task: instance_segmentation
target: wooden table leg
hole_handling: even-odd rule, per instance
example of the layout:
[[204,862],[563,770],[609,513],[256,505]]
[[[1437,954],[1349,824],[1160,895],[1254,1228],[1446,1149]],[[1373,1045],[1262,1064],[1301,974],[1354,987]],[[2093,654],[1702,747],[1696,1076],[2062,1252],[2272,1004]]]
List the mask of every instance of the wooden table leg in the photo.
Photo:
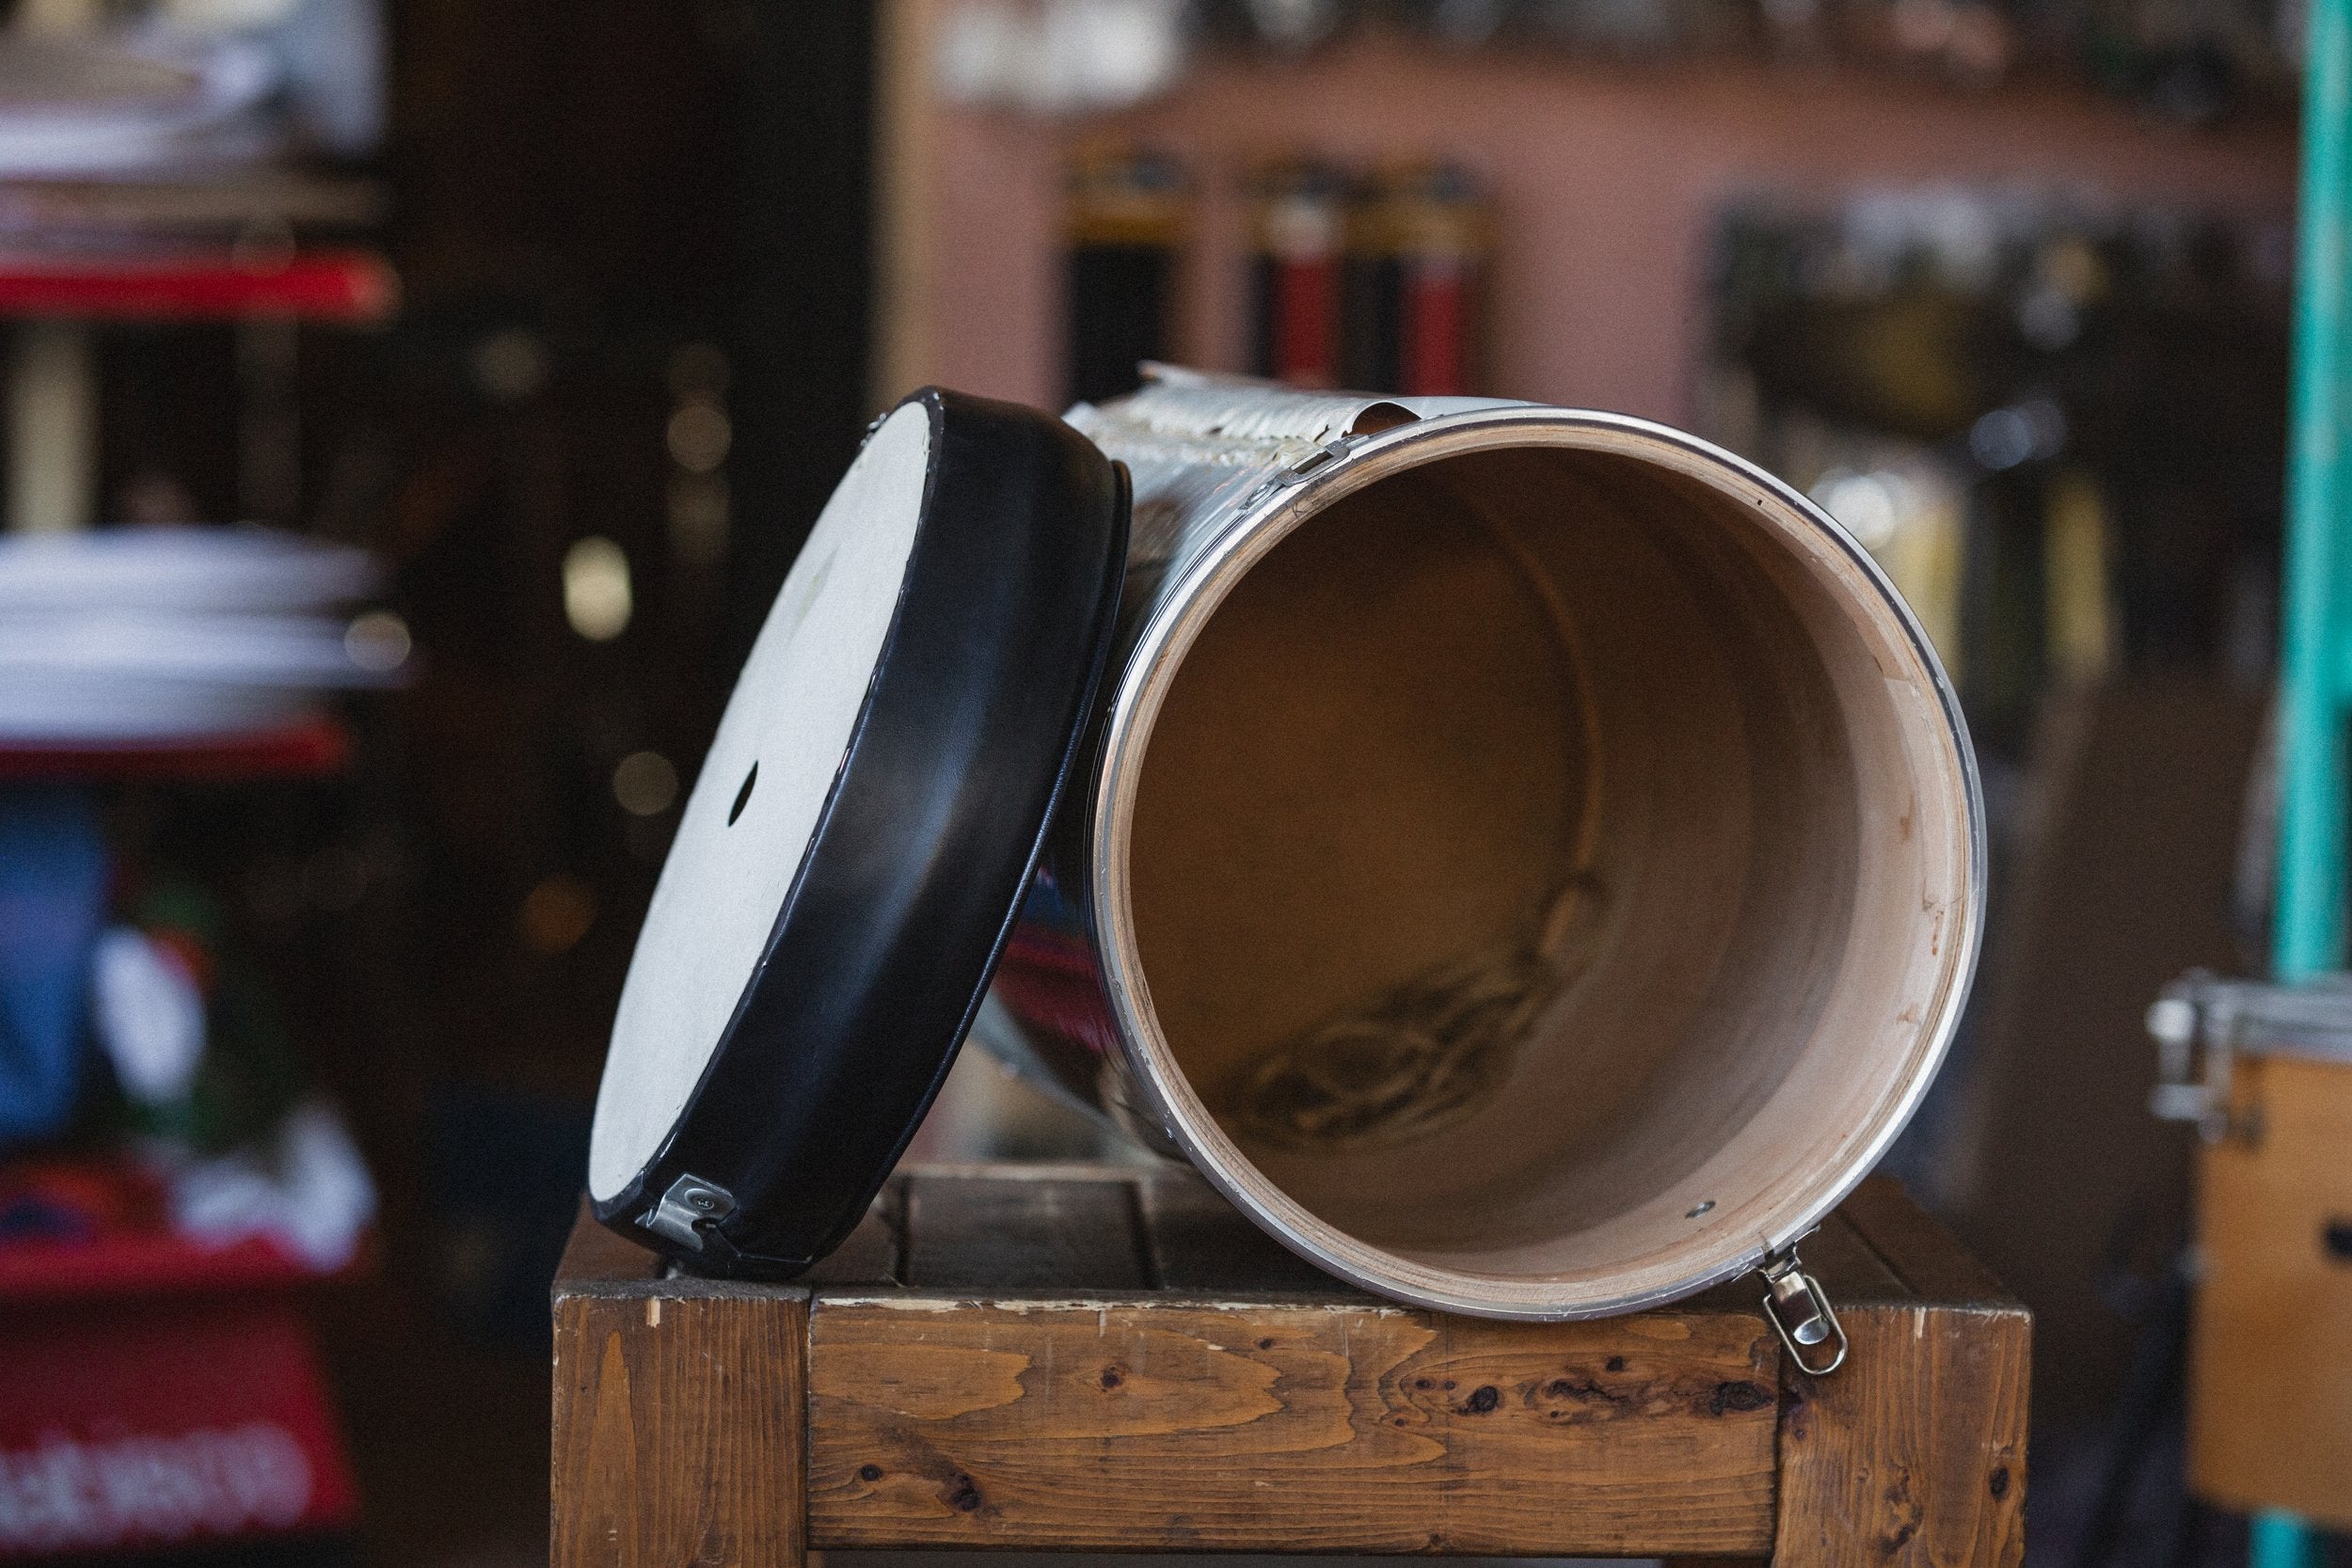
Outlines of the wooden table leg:
[[557,1289],[555,1320],[551,1561],[554,1568],[676,1568],[705,1564],[741,1568],[803,1568],[806,1558],[805,1414],[806,1293],[673,1281],[584,1290]]
[[1851,1198],[1843,1215],[1917,1297],[1916,1303],[1875,1302],[1839,1308],[1851,1349],[1843,1370],[1822,1380],[1784,1370],[1775,1568],[2015,1568],[2022,1560],[2031,1317],[1894,1189],[1873,1183]]

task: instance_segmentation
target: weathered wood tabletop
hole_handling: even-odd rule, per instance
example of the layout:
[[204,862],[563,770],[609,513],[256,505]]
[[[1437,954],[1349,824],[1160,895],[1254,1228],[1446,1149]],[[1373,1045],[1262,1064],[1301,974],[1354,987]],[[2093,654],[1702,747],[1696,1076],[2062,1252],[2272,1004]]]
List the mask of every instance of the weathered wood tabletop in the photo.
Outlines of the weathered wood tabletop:
[[553,1560],[558,1565],[798,1564],[812,1548],[953,1547],[1774,1559],[1785,1565],[2011,1566],[2022,1559],[2029,1317],[1891,1181],[1867,1182],[1804,1248],[1852,1341],[1847,1367],[1819,1381],[1786,1367],[1753,1277],[1665,1309],[1580,1324],[1505,1323],[1401,1307],[1338,1284],[1284,1253],[1189,1173],[1175,1168],[1004,1165],[919,1168],[897,1177],[850,1244],[793,1287],[746,1286],[675,1275],[582,1213],[554,1287]]

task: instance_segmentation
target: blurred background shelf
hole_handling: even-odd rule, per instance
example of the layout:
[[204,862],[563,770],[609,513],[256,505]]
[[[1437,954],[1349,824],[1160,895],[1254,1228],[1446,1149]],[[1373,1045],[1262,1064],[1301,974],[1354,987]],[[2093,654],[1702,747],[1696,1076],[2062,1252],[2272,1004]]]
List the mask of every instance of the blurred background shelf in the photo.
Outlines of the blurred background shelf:
[[234,237],[258,232],[346,232],[374,229],[387,215],[387,195],[381,181],[363,176],[326,174],[288,167],[204,180],[0,178],[0,235],[61,250],[166,238]]
[[1193,232],[1179,268],[1176,358],[1211,369],[1247,368],[1247,173],[1267,157],[1300,151],[1359,166],[1441,154],[1486,184],[1507,239],[1493,261],[1490,392],[1690,422],[1707,344],[1711,228],[1724,202],[1758,193],[1825,199],[1862,186],[1982,185],[2086,191],[2113,205],[2146,199],[2283,222],[2293,209],[2295,126],[2275,113],[2192,130],[2076,86],[2025,82],[1979,91],[1856,69],[1723,60],[1629,65],[1501,50],[1449,55],[1375,31],[1298,58],[1209,53],[1166,95],[1130,109],[1044,117],[944,102],[932,80],[950,0],[895,0],[883,36],[878,394],[933,382],[1053,406],[1062,396],[1061,261],[1066,169],[1078,148],[1106,139],[1163,150],[1193,172]]

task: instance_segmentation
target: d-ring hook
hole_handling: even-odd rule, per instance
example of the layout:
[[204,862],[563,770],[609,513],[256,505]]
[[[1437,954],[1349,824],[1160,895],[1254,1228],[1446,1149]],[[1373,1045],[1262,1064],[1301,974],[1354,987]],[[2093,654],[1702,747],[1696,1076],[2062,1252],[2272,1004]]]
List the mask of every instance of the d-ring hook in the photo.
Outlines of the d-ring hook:
[[[1763,1301],[1765,1312],[1797,1367],[1810,1376],[1824,1377],[1839,1370],[1846,1358],[1850,1343],[1826,1292],[1813,1276],[1804,1272],[1793,1243],[1769,1255],[1759,1269],[1770,1289]],[[1807,1356],[1826,1345],[1831,1347],[1826,1359],[1818,1363]]]

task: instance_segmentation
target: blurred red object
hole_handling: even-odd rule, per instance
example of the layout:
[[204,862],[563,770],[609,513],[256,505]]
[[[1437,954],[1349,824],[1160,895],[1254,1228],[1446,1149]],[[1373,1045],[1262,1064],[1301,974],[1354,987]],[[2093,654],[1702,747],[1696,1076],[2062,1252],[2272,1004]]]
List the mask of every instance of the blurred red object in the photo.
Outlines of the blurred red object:
[[0,1560],[215,1543],[348,1528],[358,1513],[356,1486],[308,1327],[290,1302],[240,1299],[180,1301],[164,1309],[131,1300],[67,1310],[0,1307],[0,1357],[9,1371],[0,1382]]
[[214,783],[274,777],[324,776],[341,771],[352,754],[349,733],[332,718],[324,715],[280,728],[192,741],[73,745],[0,745],[0,781],[153,779]]
[[293,1254],[262,1237],[216,1247],[183,1238],[170,1230],[163,1182],[131,1158],[21,1160],[0,1167],[0,1560],[343,1529],[356,1518],[357,1491],[310,1334],[290,1286],[322,1277]]
[[[328,1277],[268,1237],[255,1235],[222,1246],[183,1237],[170,1228],[160,1181],[130,1160],[25,1160],[0,1166],[0,1308],[108,1297],[214,1293],[304,1284]],[[337,1275],[360,1272],[370,1264],[371,1250],[363,1243],[357,1260]]]
[[73,255],[0,254],[0,316],[120,320],[224,320],[258,315],[363,324],[389,320],[399,305],[398,279],[384,258],[363,250],[325,250],[251,261],[228,253]]

